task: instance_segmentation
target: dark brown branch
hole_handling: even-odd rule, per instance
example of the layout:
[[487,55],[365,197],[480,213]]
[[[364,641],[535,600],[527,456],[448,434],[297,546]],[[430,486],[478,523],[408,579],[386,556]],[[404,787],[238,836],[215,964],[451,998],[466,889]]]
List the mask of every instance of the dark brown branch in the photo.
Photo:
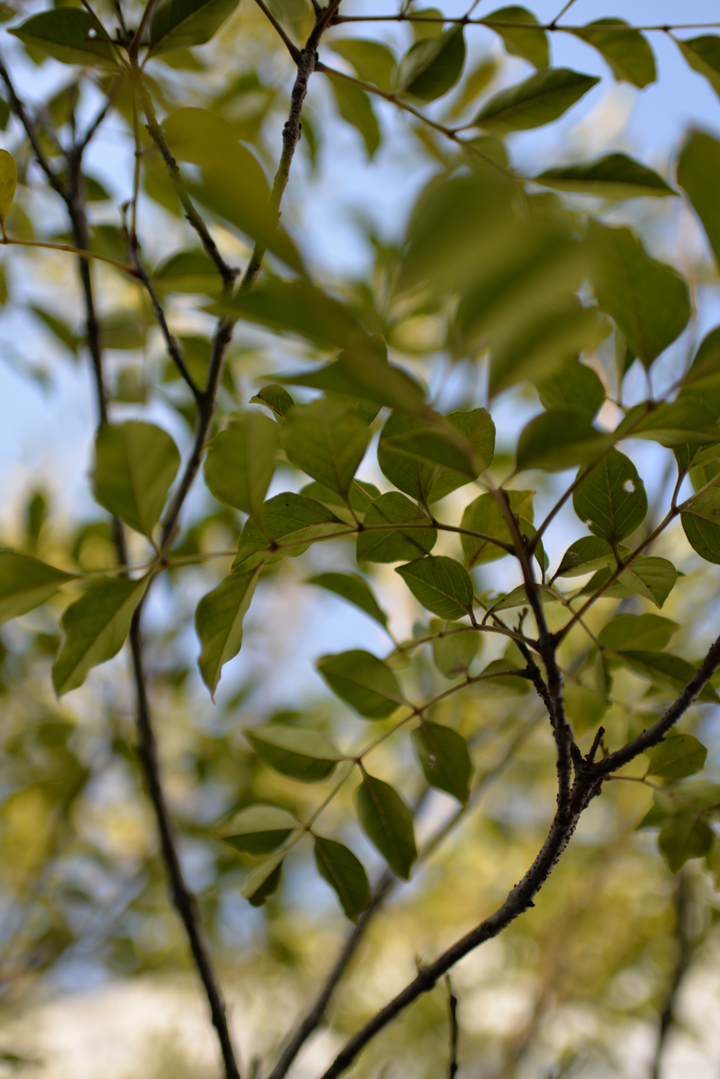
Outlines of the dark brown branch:
[[459,1031],[457,1016],[457,1012],[458,1000],[453,990],[449,973],[446,977],[446,984],[448,992],[449,1032],[449,1056],[448,1079],[455,1079],[459,1068],[457,1056]]
[[149,796],[155,813],[160,840],[162,857],[169,878],[174,904],[184,924],[196,966],[201,978],[210,1007],[211,1015],[219,1040],[227,1079],[240,1079],[240,1072],[236,1062],[228,1026],[223,998],[202,936],[200,919],[195,897],[186,884],[177,852],[173,829],[161,782],[157,746],[152,724],[145,680],[140,623],[141,607],[134,614],[130,632],[130,640],[138,707],[137,722],[139,749]]

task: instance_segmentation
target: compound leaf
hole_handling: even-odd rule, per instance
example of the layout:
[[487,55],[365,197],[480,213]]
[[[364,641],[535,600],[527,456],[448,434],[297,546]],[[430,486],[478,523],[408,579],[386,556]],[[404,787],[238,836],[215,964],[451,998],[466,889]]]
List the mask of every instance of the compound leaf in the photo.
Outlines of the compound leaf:
[[411,868],[417,856],[412,812],[403,799],[393,787],[383,781],[364,773],[363,781],[357,789],[356,798],[358,816],[362,829],[386,860],[395,873],[403,879],[409,879]]
[[227,824],[220,837],[223,842],[240,852],[256,855],[269,854],[278,848],[300,824],[294,816],[285,810],[273,805],[257,804],[242,810]]
[[245,736],[262,761],[280,773],[307,783],[319,782],[329,777],[343,756],[328,738],[319,732],[294,726],[268,724],[244,729]]
[[563,68],[545,68],[520,83],[498,92],[488,100],[474,119],[473,124],[500,136],[516,131],[536,128],[551,123],[560,117],[601,79]]
[[337,894],[345,914],[351,921],[356,922],[360,914],[369,907],[371,899],[370,885],[365,869],[354,853],[342,843],[314,835],[314,854],[318,872],[327,881]]
[[473,767],[467,744],[464,738],[454,730],[448,727],[426,721],[412,732],[412,739],[426,779],[431,786],[449,793],[464,805],[468,801],[470,790],[469,786]]
[[333,692],[366,719],[383,719],[392,714],[403,701],[402,691],[394,673],[382,660],[365,650],[351,650],[322,657],[317,661],[317,669]]

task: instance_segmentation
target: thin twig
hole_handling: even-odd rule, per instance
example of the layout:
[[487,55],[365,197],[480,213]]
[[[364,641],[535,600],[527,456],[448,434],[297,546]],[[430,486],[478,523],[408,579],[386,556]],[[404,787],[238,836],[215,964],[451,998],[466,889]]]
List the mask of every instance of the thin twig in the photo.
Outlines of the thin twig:
[[449,1029],[449,1056],[448,1079],[455,1079],[459,1068],[457,1056],[459,1032],[457,1016],[458,999],[453,990],[450,974],[446,974],[445,981],[448,994]]
[[301,52],[288,36],[280,24],[273,15],[262,0],[254,0],[278,34],[288,50],[294,62],[299,65]]

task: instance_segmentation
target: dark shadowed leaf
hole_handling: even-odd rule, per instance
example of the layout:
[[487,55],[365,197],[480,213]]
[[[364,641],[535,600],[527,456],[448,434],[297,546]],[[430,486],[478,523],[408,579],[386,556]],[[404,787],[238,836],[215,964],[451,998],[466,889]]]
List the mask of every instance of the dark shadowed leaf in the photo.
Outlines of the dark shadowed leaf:
[[[357,537],[357,560],[360,565],[367,561],[389,563],[422,557],[431,550],[437,539],[437,531],[429,526],[430,522],[425,512],[403,495],[396,492],[389,492],[376,498],[366,512],[363,531]],[[397,529],[387,529],[387,525],[398,525]]]
[[424,38],[415,43],[401,61],[398,77],[399,91],[423,102],[430,102],[444,95],[456,84],[461,75],[465,59],[465,45],[462,25],[445,32]]
[[278,848],[292,832],[301,826],[293,815],[278,807],[272,805],[258,804],[240,811],[224,828],[220,839],[237,851],[257,855],[269,854]]
[[464,738],[454,730],[448,727],[426,721],[412,732],[412,739],[427,782],[434,787],[450,794],[463,804],[468,801],[470,790],[469,786],[473,768],[467,744]]
[[541,468],[551,471],[563,471],[574,464],[587,463],[599,456],[608,443],[608,436],[593,426],[586,414],[573,409],[550,409],[529,422],[520,434],[517,446],[517,469]]
[[[616,79],[628,82],[641,89],[656,79],[656,69],[653,51],[643,35],[619,18],[603,18],[571,32],[598,50],[610,66]],[[611,29],[611,27],[628,26],[626,30]]]
[[688,860],[705,855],[711,848],[715,837],[714,833],[706,821],[694,814],[687,813],[674,816],[662,826],[658,840],[660,849],[671,872],[677,873]]
[[[672,698],[678,695],[696,673],[696,667],[685,659],[666,652],[637,650],[624,650],[618,654],[622,659],[623,664],[635,673],[649,680],[662,693]],[[708,682],[697,698],[702,702],[718,702],[719,698],[714,688]]]
[[460,618],[472,612],[473,604],[473,586],[468,572],[460,563],[449,557],[429,555],[403,566],[397,567],[396,572],[402,576],[412,593],[422,606],[444,619],[453,619]]
[[435,637],[432,642],[433,661],[438,670],[448,679],[455,679],[460,676],[467,674],[469,668],[482,645],[482,634],[463,623],[455,622],[447,622],[444,627],[445,635]]
[[[466,530],[479,533],[506,544],[512,543],[512,536],[496,495],[487,493],[479,496],[465,508],[461,522],[461,527]],[[464,553],[469,568],[482,563],[494,561],[505,556],[506,551],[488,539],[462,533],[461,538]],[[508,490],[504,492],[509,504],[509,508],[515,515],[532,519],[532,502],[535,492]]]
[[245,736],[262,761],[282,774],[309,783],[319,782],[329,777],[343,756],[326,736],[318,732],[297,726],[281,725],[263,725],[244,729]]
[[689,508],[681,514],[681,522],[688,541],[695,551],[706,561],[720,565],[720,490],[712,487],[694,500]]
[[308,578],[307,583],[319,586],[341,597],[361,610],[381,625],[387,627],[388,615],[380,607],[370,586],[364,578],[357,574],[333,572],[329,572]]
[[279,449],[280,431],[278,424],[262,413],[250,411],[234,418],[226,429],[215,436],[208,449],[204,469],[205,480],[210,490],[216,498],[249,514],[257,519],[274,472],[276,455]]
[[677,173],[678,182],[685,190],[703,226],[715,258],[716,265],[720,266],[720,205],[715,197],[714,186],[720,164],[720,142],[703,132],[694,130],[690,132],[680,154]]
[[317,664],[317,669],[333,692],[357,711],[362,716],[369,719],[382,719],[392,714],[403,701],[402,691],[394,673],[382,660],[364,650],[351,650],[337,654],[321,657]]
[[412,812],[403,799],[393,787],[383,781],[364,773],[363,781],[356,791],[356,800],[358,816],[363,831],[383,856],[395,873],[403,879],[409,879],[412,865],[418,854],[415,842]]
[[622,153],[612,153],[593,160],[549,169],[534,178],[536,183],[558,190],[611,199],[625,199],[639,197],[665,197],[677,194],[656,172]]
[[252,906],[258,907],[264,904],[268,897],[273,894],[279,886],[285,854],[281,852],[264,862],[249,874],[240,893],[249,901]]
[[703,769],[707,756],[707,749],[697,738],[690,734],[682,734],[673,731],[659,744],[652,751],[647,774],[672,781],[682,779]]
[[216,588],[201,599],[196,610],[195,621],[196,631],[202,647],[198,662],[201,674],[213,697],[221,676],[222,666],[239,653],[242,642],[242,625],[244,616],[249,608],[258,578],[258,570],[248,572],[234,571]]
[[281,386],[277,384],[271,384],[264,387],[255,395],[251,398],[251,402],[261,404],[270,410],[274,414],[280,418],[284,418],[289,410],[295,403],[291,395]]
[[403,369],[387,363],[387,351],[384,341],[376,334],[361,345],[343,350],[336,361],[315,370],[287,375],[280,374],[275,376],[284,383],[320,389],[328,392],[345,394],[382,405],[413,410],[422,408],[425,398],[424,389]]
[[114,579],[104,578],[90,584],[83,596],[68,607],[62,616],[61,623],[64,633],[64,640],[53,667],[53,684],[58,697],[82,685],[91,669],[115,656],[122,646],[129,632],[132,616],[145,590],[147,580]]
[[86,11],[75,7],[64,6],[39,13],[8,32],[19,38],[29,48],[37,50],[63,63],[114,69],[117,65],[111,45],[98,35],[99,22]]
[[720,38],[716,35],[704,35],[696,38],[683,40],[674,38],[685,59],[692,69],[706,78],[718,96],[720,96]]
[[239,0],[160,0],[153,12],[150,27],[150,54],[154,55],[204,44],[210,40],[236,8]]
[[573,493],[573,506],[579,518],[584,521],[595,535],[611,543],[616,543],[636,530],[645,518],[648,508],[647,498],[643,482],[631,459],[613,448],[579,485]]
[[370,906],[371,894],[367,874],[362,864],[352,851],[337,841],[314,835],[314,853],[316,865],[321,876],[327,881],[337,894],[345,914],[352,922],[357,922],[358,916]]
[[558,119],[600,80],[594,77],[563,68],[545,68],[527,79],[495,94],[484,105],[473,121],[475,125],[500,136],[515,131],[530,129],[546,125]]
[[592,420],[606,398],[605,388],[595,371],[577,360],[573,359],[552,376],[536,384],[541,403],[546,410],[571,407],[581,412]]
[[118,425],[103,424],[99,429],[96,441],[96,462],[93,476],[95,498],[100,504],[135,530],[149,537],[162,512],[170,485],[175,477],[180,461],[180,455],[171,437],[157,426],[137,421],[130,421]]
[[57,593],[66,582],[75,579],[75,575],[60,570],[28,555],[12,551],[0,551],[0,623],[24,614],[40,605]]
[[594,537],[584,537],[572,543],[563,556],[559,567],[555,576],[570,577],[582,575],[593,572],[602,567],[615,564],[615,555],[611,546],[606,540]]

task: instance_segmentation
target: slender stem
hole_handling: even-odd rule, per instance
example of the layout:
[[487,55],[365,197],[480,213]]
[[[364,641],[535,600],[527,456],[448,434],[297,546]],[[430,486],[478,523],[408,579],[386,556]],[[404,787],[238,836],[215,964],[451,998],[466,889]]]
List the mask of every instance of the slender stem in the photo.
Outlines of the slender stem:
[[59,244],[48,242],[32,240],[22,240],[4,236],[0,240],[0,244],[4,246],[19,246],[71,253],[81,259],[98,261],[109,264],[134,277],[139,276],[135,267],[85,249],[66,244]]
[[[533,23],[512,22],[490,18],[450,17],[443,15],[434,16],[401,12],[393,15],[366,15],[354,16],[336,15],[332,21],[332,25],[338,25],[342,23],[367,22],[385,22],[438,23],[454,25],[482,25],[490,28],[507,29],[520,29],[553,32],[567,32],[584,31],[588,27],[580,25],[555,25],[555,21],[543,24]],[[609,23],[603,25],[603,31],[608,30],[620,32],[631,30],[646,32],[659,32],[668,33],[672,31],[684,29],[711,29],[720,27],[720,22],[689,23],[683,24],[654,24],[629,26],[624,23],[615,25]]]
[[449,1052],[448,1079],[455,1079],[459,1068],[457,1055],[458,1051],[458,1046],[459,1030],[457,1016],[457,1012],[458,1000],[454,992],[449,974],[446,974],[445,980],[448,994],[449,1034]]
[[296,65],[300,63],[300,51],[287,35],[282,27],[264,3],[264,0],[254,0],[278,34],[288,50]]

